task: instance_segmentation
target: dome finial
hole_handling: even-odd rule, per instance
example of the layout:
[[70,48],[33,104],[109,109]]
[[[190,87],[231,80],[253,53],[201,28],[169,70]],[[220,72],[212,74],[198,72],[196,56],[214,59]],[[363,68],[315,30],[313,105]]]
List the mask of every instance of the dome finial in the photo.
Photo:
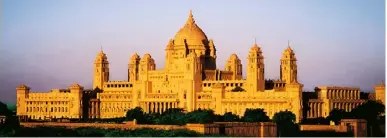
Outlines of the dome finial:
[[288,45],[290,48],[290,40],[288,40]]
[[195,23],[195,20],[193,18],[192,9],[190,9],[189,14],[188,21],[187,19],[187,24],[191,25]]
[[290,40],[288,40],[288,48],[290,48],[291,50],[290,44]]
[[254,43],[253,47],[258,47],[257,43],[256,42],[256,38],[254,36]]

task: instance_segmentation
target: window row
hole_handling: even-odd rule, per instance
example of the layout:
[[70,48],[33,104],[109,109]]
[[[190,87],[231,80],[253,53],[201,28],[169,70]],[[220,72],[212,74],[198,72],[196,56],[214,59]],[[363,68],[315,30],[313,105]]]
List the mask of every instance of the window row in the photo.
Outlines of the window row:
[[[228,86],[233,87],[235,87],[233,86],[238,87],[242,87],[243,85],[243,83],[223,83],[221,84],[225,84],[226,87],[230,87]],[[215,85],[215,83],[204,83],[204,85],[203,83],[204,87],[211,87],[211,85]]]
[[52,102],[44,101],[35,101],[37,102],[31,101],[27,101],[26,104],[29,105],[43,105],[44,104],[49,105],[47,104],[56,105],[66,105],[70,103],[66,101],[50,101]]
[[26,112],[68,112],[68,108],[66,107],[53,107],[49,108],[45,107],[47,108],[39,107],[27,107],[26,110]]
[[134,86],[131,84],[107,84],[107,88],[130,88]]
[[100,99],[109,99],[113,98],[120,99],[131,99],[131,96],[126,96],[118,95],[114,96],[110,95],[105,95],[100,97],[102,98]]

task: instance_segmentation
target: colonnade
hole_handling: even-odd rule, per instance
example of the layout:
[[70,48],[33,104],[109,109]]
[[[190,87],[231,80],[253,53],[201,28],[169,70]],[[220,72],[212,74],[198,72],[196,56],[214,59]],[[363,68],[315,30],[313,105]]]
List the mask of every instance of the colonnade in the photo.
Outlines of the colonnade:
[[332,105],[332,109],[342,109],[346,111],[346,112],[350,112],[351,110],[355,108],[361,104],[363,103],[351,103],[337,102],[338,103],[333,103]]
[[165,111],[170,108],[179,108],[178,106],[178,102],[142,102],[144,103],[140,103],[140,105],[144,110],[145,112],[150,113],[161,113]]
[[360,94],[358,90],[328,90],[327,95],[328,99],[360,99]]
[[323,102],[309,102],[308,105],[309,105],[309,109],[307,113],[307,118],[312,118],[323,117],[322,109],[323,105]]
[[[307,112],[307,117],[310,118],[324,117],[329,116],[329,113],[330,111],[324,115],[323,106],[323,102],[309,102],[308,105],[310,108]],[[358,106],[363,103],[357,102],[333,102],[331,105],[330,109],[332,110],[335,109],[342,109],[346,111],[346,112],[350,112],[350,111]]]
[[89,104],[90,104],[88,110],[88,114],[89,118],[99,118],[100,116],[100,103],[97,101],[90,101]]

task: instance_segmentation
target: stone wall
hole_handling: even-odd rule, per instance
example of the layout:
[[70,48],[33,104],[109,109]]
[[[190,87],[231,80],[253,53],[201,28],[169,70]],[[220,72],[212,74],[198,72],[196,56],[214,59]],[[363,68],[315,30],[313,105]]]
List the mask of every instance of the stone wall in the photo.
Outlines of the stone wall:
[[132,121],[130,121],[122,124],[95,123],[72,123],[50,122],[21,122],[20,124],[25,127],[29,127],[46,126],[51,127],[60,126],[68,128],[90,127],[97,128],[110,129],[108,128],[123,129],[121,130],[127,129],[150,128],[155,129],[168,130],[185,129],[195,131],[202,134],[218,134],[230,136],[239,136],[262,137],[277,137],[277,129],[275,123],[269,122],[250,123],[236,122],[216,122],[212,124],[189,124],[181,126],[179,125],[159,125],[137,124]]
[[322,132],[323,131],[342,132],[347,132],[351,133],[356,137],[366,137],[367,135],[367,124],[366,120],[360,119],[342,119],[340,125],[300,125],[300,130],[303,131],[318,131]]
[[300,130],[303,131],[326,131],[343,132],[347,132],[347,127],[345,126],[329,125],[300,125]]

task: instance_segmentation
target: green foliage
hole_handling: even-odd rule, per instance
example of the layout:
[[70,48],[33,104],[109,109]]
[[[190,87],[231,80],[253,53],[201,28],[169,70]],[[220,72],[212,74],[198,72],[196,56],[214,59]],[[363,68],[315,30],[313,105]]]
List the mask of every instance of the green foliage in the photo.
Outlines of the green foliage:
[[14,104],[7,104],[7,108],[12,112],[16,112],[16,105]]
[[351,111],[351,113],[352,117],[356,118],[363,119],[367,120],[368,123],[374,123],[380,115],[385,112],[385,107],[384,105],[380,103],[375,101],[370,100],[365,103],[360,105],[356,108]]
[[241,120],[238,118],[240,117],[234,114],[231,113],[233,112],[228,112],[224,114],[223,117],[223,121],[226,122],[235,122]]
[[364,119],[367,121],[368,135],[372,134],[372,136],[383,137],[385,136],[385,133],[382,132],[380,128],[379,130],[382,121],[383,121],[381,117],[382,114],[385,113],[385,107],[382,103],[375,101],[370,100],[365,103],[360,105],[356,108],[351,111],[351,118]]
[[104,131],[105,131],[104,129],[96,128],[92,128],[82,127],[84,128],[79,128],[73,129],[77,132],[78,136],[85,137],[103,137],[104,135]]
[[20,127],[20,124],[18,118],[14,115],[12,111],[8,109],[7,105],[1,102],[0,103],[0,115],[2,115],[6,117],[5,122],[2,124],[0,124],[0,136],[9,136],[14,135],[15,131]]
[[334,109],[330,112],[328,117],[327,118],[328,120],[333,121],[336,123],[334,124],[338,124],[341,119],[347,118],[349,113],[342,109],[335,109],[337,108]]
[[126,119],[129,121],[134,121],[132,120],[136,119],[138,123],[146,123],[147,119],[146,121],[145,115],[141,107],[134,107],[136,108],[127,111],[126,115]]
[[183,109],[179,108],[172,108],[167,110],[160,115],[158,124],[167,124],[182,125],[186,124],[186,115],[183,111]]
[[273,123],[274,121],[277,125],[277,130],[278,136],[295,136],[293,132],[297,131],[297,125],[295,125],[296,118],[295,114],[294,114],[290,111],[281,111],[276,113],[275,113],[273,117]]
[[241,120],[244,122],[266,122],[270,120],[269,118],[264,111],[264,109],[259,109],[261,108],[255,109],[249,109],[251,108],[247,109],[246,110],[244,114],[244,115]]
[[187,113],[186,117],[187,121],[187,123],[198,123],[202,124],[209,123],[213,123],[216,118],[216,117],[213,110],[209,110],[205,109],[204,110],[198,109],[200,110],[197,110]]
[[273,121],[280,124],[291,123],[291,124],[295,123],[296,119],[295,113],[294,115],[291,111],[281,111],[276,113],[275,113],[273,117]]

